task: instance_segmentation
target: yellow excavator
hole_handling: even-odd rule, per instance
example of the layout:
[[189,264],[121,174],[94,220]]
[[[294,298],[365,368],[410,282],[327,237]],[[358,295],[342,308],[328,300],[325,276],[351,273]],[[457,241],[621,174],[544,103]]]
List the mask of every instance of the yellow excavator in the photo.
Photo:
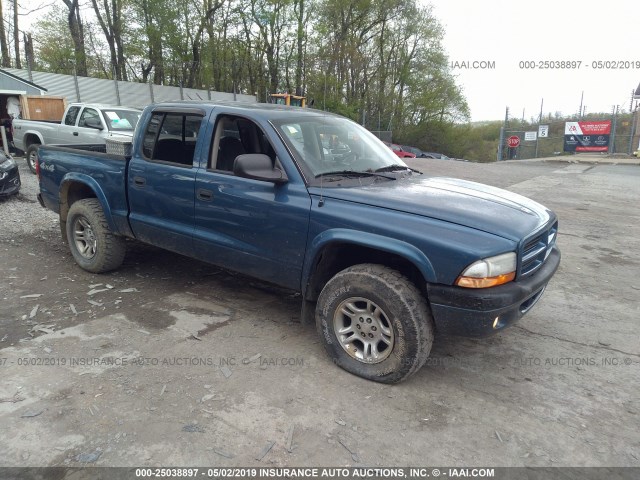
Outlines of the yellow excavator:
[[287,93],[273,93],[275,94],[270,94],[269,103],[274,104],[290,106],[295,106],[305,108],[306,106],[306,97]]

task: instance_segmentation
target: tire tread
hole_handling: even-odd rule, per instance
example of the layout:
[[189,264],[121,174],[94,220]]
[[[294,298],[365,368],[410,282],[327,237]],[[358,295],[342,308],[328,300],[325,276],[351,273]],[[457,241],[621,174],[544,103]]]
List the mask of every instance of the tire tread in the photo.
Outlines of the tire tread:
[[[126,254],[126,245],[124,239],[113,234],[110,230],[100,202],[95,198],[86,198],[78,201],[72,204],[67,220],[67,237],[70,248],[76,262],[84,269],[93,273],[103,273],[118,268],[122,263]],[[102,244],[102,248],[97,251],[93,262],[87,262],[75,251],[75,244],[72,237],[73,222],[72,216],[79,212],[87,217],[93,229],[96,236],[102,237],[98,242]]]
[[[339,282],[344,277],[354,274],[380,281],[397,294],[404,303],[410,307],[412,325],[415,329],[418,342],[416,354],[410,367],[388,375],[382,378],[372,378],[362,375],[373,380],[385,383],[395,383],[403,381],[417,372],[426,362],[429,356],[434,336],[433,321],[427,301],[415,284],[400,272],[384,265],[370,264],[359,264],[348,268],[335,275],[326,285],[330,286],[333,281]],[[321,305],[324,299],[321,292],[316,315],[316,319],[319,332],[324,339],[320,317]]]

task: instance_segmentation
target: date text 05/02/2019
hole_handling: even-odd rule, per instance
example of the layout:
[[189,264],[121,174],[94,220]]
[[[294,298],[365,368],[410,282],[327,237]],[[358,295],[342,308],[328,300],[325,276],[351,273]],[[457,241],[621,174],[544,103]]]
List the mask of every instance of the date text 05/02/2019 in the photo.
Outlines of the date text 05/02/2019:
[[525,70],[567,70],[572,69],[615,70],[635,70],[640,69],[640,60],[599,60],[587,61],[563,59],[565,60],[519,60],[518,67]]

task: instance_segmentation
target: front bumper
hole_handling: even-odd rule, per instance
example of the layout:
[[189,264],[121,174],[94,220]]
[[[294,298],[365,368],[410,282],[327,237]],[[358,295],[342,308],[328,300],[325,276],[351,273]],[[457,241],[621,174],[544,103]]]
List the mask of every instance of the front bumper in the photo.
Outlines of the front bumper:
[[482,337],[496,333],[517,321],[529,311],[542,295],[547,284],[558,268],[561,256],[558,248],[554,247],[543,265],[532,275],[524,280],[511,282],[501,286],[484,289],[472,289],[436,284],[427,284],[428,295],[437,333],[471,337]]
[[18,193],[20,189],[21,185],[21,181],[19,173],[17,166],[15,169],[8,172],[6,177],[0,180],[0,196],[6,196]]

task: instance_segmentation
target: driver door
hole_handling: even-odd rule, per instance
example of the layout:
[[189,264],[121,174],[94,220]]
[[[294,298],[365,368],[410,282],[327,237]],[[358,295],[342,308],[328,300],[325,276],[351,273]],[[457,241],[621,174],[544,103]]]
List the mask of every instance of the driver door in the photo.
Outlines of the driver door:
[[[76,125],[65,128],[63,143],[74,144],[95,144],[104,143],[103,138],[105,134],[104,130],[105,126],[101,118],[101,114],[97,109],[89,107],[85,107],[80,114]],[[97,128],[89,127],[88,124],[101,126],[102,130]]]
[[236,156],[247,153],[262,153],[270,156],[275,164],[284,169],[269,139],[261,127],[251,120],[230,114],[219,113],[215,119],[215,128],[208,164],[198,171],[195,186],[195,218],[194,249],[197,257],[218,265],[294,289],[299,289],[305,252],[311,201],[304,182],[291,163],[287,172],[289,180],[285,185],[234,176],[233,166]]

